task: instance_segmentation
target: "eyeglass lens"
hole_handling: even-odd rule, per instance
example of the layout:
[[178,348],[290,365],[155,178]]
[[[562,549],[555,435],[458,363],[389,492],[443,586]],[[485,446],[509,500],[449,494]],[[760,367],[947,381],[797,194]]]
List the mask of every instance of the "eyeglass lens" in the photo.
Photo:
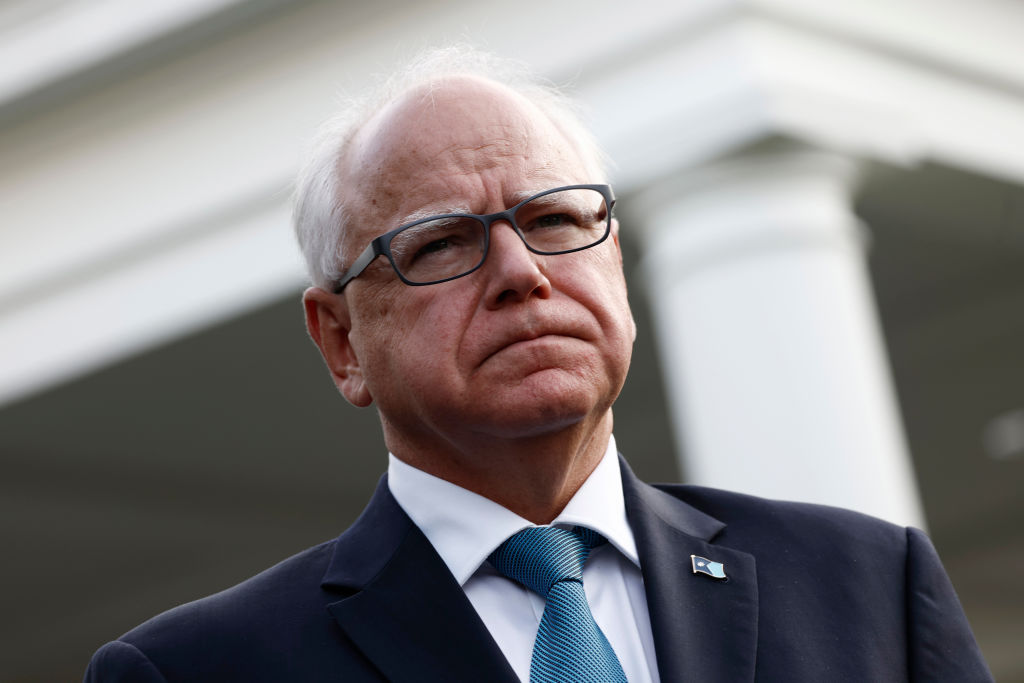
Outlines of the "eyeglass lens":
[[[444,217],[417,223],[396,234],[390,241],[390,250],[394,265],[405,278],[415,283],[424,283],[456,277],[475,269],[483,261],[486,245],[485,225],[479,219],[462,216]],[[604,239],[611,221],[603,194],[594,189],[568,189],[533,198],[514,213],[515,222],[527,244],[533,251],[549,254],[561,253],[591,246]]]

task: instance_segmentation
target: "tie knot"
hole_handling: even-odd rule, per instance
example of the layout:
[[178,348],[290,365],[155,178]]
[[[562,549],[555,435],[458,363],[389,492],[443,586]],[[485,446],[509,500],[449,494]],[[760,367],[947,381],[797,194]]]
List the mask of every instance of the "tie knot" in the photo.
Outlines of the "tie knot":
[[554,527],[530,527],[513,535],[494,551],[489,559],[500,572],[546,598],[551,587],[559,581],[568,580],[582,581],[582,567],[591,549],[605,542],[604,538],[595,531],[582,527],[576,527],[571,531]]

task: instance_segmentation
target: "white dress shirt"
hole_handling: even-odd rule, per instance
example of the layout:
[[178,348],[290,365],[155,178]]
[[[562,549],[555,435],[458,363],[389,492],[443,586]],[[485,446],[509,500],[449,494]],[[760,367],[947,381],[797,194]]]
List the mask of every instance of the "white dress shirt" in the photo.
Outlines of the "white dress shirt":
[[[509,536],[534,524],[491,500],[415,468],[389,454],[388,485],[397,502],[424,533],[460,585],[521,681],[528,681],[533,647],[544,606],[544,598],[499,573],[486,559]],[[610,542],[593,550],[584,567],[584,587],[594,618],[614,648],[629,682],[659,681],[649,615],[635,542],[626,518],[615,440],[611,438],[602,461],[551,525],[563,527],[585,526],[602,534]]]

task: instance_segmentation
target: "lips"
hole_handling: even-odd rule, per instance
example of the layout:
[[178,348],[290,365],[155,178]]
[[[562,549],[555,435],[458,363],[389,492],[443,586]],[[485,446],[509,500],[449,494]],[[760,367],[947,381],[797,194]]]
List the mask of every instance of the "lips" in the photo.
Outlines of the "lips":
[[578,324],[574,324],[569,320],[547,320],[543,322],[533,321],[512,327],[505,332],[494,336],[482,355],[481,365],[500,352],[520,343],[529,342],[549,336],[565,337],[586,340],[589,336],[584,326]]

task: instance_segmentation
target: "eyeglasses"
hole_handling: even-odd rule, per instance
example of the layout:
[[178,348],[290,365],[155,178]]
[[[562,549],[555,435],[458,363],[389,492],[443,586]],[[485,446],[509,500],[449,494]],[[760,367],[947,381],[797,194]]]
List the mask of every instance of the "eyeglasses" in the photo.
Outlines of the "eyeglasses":
[[386,255],[395,271],[404,283],[415,286],[435,284],[465,276],[477,270],[485,261],[489,247],[491,225],[498,220],[508,222],[530,251],[542,255],[564,254],[583,250],[601,243],[610,233],[614,197],[608,184],[564,186],[541,192],[504,211],[485,215],[458,213],[430,216],[401,226],[374,239],[342,277],[333,292],[340,293],[350,281],[359,276],[377,256]]

